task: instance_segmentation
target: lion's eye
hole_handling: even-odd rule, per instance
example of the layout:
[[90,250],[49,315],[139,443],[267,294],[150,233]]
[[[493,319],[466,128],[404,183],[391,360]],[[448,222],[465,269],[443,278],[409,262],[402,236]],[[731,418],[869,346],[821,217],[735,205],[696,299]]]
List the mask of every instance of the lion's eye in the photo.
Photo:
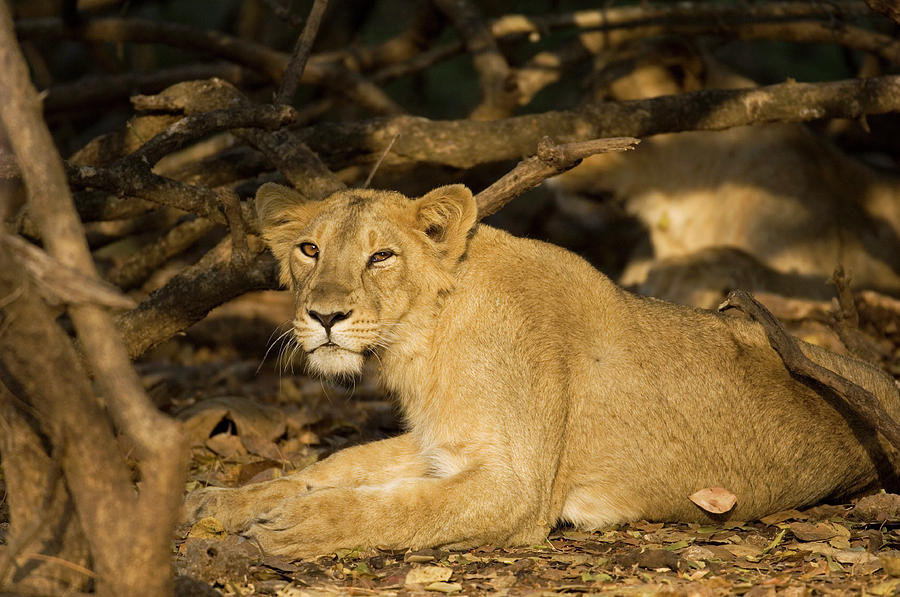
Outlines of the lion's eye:
[[382,262],[392,257],[395,253],[389,250],[383,250],[375,253],[371,256],[369,261],[371,265],[372,264]]
[[313,258],[317,258],[319,253],[319,248],[315,244],[307,242],[299,244],[299,248],[302,253],[308,257]]

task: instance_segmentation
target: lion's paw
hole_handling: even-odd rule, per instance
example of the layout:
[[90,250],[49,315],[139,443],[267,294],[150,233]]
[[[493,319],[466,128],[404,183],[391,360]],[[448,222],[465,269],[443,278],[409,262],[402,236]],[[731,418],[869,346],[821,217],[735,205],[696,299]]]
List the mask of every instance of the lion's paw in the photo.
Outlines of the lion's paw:
[[184,521],[192,524],[204,518],[212,517],[218,520],[228,532],[239,532],[255,516],[251,510],[252,504],[248,502],[247,497],[237,490],[224,488],[207,487],[193,491],[185,499],[183,514]]

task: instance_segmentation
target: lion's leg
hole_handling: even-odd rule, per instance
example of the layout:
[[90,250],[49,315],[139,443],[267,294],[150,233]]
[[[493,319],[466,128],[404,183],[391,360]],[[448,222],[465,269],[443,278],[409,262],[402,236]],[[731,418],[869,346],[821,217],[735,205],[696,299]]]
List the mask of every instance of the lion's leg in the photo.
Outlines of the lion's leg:
[[329,488],[290,497],[267,512],[262,512],[242,533],[257,540],[265,552],[293,557],[306,557],[328,553],[340,548],[373,546],[396,549],[444,545],[462,547],[486,544],[518,544],[541,541],[545,537],[553,521],[547,520],[547,507],[541,499],[535,484],[523,484],[520,478],[476,468],[445,478],[426,478],[399,480],[381,487]]
[[416,444],[408,434],[395,437],[344,449],[323,460],[304,469],[275,480],[252,484],[232,489],[211,487],[198,490],[187,496],[185,504],[186,520],[193,521],[209,516],[217,518],[229,531],[243,528],[261,512],[268,511],[285,500],[320,488],[349,487],[368,485],[383,485],[399,479],[425,476],[426,465]]

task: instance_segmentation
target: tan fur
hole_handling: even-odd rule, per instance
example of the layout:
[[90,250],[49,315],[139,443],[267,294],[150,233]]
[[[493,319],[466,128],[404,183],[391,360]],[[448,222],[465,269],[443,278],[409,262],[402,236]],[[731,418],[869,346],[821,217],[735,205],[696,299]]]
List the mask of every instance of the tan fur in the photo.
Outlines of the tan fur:
[[[849,423],[839,402],[790,377],[758,326],[740,319],[636,296],[622,290],[576,255],[543,242],[517,238],[477,222],[473,195],[463,186],[440,187],[418,200],[383,191],[344,190],[321,202],[305,202],[295,192],[269,184],[259,189],[257,204],[265,235],[296,298],[295,334],[313,369],[332,376],[355,373],[368,353],[378,360],[383,385],[397,398],[409,431],[401,436],[348,449],[286,478],[235,489],[207,488],[187,497],[188,517],[216,516],[230,529],[256,539],[266,552],[298,557],[327,553],[341,547],[376,546],[391,548],[454,547],[539,543],[560,520],[589,529],[632,520],[702,521],[708,516],[687,498],[698,489],[722,485],[738,496],[731,518],[744,520],[869,488],[894,474],[885,445],[857,423]],[[806,345],[809,355],[873,390],[893,417],[900,417],[900,400],[891,379],[870,366]],[[347,313],[333,324],[330,347],[323,327],[308,311]],[[298,246],[314,242],[319,256],[310,259]],[[385,250],[395,255],[372,264],[370,257]]]

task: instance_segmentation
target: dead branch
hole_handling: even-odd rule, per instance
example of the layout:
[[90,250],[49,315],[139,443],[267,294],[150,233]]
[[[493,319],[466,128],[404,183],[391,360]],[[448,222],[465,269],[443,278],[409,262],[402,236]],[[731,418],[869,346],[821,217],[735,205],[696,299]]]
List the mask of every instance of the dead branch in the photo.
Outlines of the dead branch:
[[394,163],[421,162],[467,168],[480,164],[520,158],[535,153],[538,139],[546,135],[561,143],[620,136],[643,137],[662,133],[695,130],[716,130],[768,122],[798,122],[828,118],[858,118],[865,114],[879,114],[900,110],[900,76],[893,75],[866,79],[854,79],[822,83],[787,83],[748,89],[698,91],[643,100],[593,103],[581,110],[555,111],[485,122],[469,121],[434,121],[423,118],[405,116],[344,123],[322,123],[299,131],[299,137],[333,169],[350,165],[362,156],[380,153],[394,135],[400,135],[387,161]]
[[100,279],[86,275],[80,271],[58,261],[37,247],[17,237],[0,230],[0,244],[5,244],[15,258],[28,274],[43,299],[50,305],[73,304],[90,304],[123,309],[130,309],[136,306],[135,302],[121,293],[118,288]]
[[121,167],[128,167],[139,163],[146,167],[152,166],[166,155],[180,148],[188,142],[218,131],[249,127],[275,130],[294,121],[297,112],[291,107],[271,105],[249,106],[204,112],[188,115],[171,125],[163,132],[155,136],[127,157],[122,159]]
[[[68,308],[84,352],[117,426],[134,441],[142,475],[142,488],[136,498],[116,443],[108,432],[100,441],[100,448],[115,453],[111,458],[99,458],[82,470],[63,466],[101,577],[101,592],[108,594],[144,593],[162,596],[171,590],[171,580],[168,576],[170,535],[177,518],[187,453],[177,425],[157,411],[144,392],[111,318],[102,308],[92,305],[73,305]],[[41,115],[41,106],[15,39],[12,20],[6,5],[0,5],[0,86],[6,91],[0,114],[29,192],[29,211],[40,229],[48,252],[57,259],[91,277],[98,277],[67,185],[63,167]],[[59,438],[66,454],[78,451],[77,442],[90,437],[87,428],[102,429],[106,417],[100,414],[67,428],[78,431],[76,440],[72,436]],[[84,414],[87,403],[97,405],[89,384],[80,395],[67,389],[67,395],[77,398],[77,405],[64,410]],[[47,372],[57,370],[58,362],[33,378],[47,384]],[[106,470],[93,472],[97,466],[113,468],[120,463],[118,478]],[[39,324],[54,325],[51,317],[42,315]],[[44,345],[62,344],[71,347],[69,340],[57,340]],[[44,413],[50,422],[60,413]],[[97,495],[96,488],[106,484],[102,496]],[[35,359],[29,350],[28,359]]]
[[495,213],[507,203],[525,191],[538,185],[546,179],[571,169],[588,156],[611,151],[626,151],[632,149],[639,143],[639,139],[626,137],[622,138],[600,139],[563,145],[555,145],[550,138],[544,137],[538,144],[538,149],[535,155],[519,162],[516,167],[476,196],[479,220]]
[[191,246],[217,226],[207,219],[196,218],[180,223],[171,229],[159,239],[148,246],[142,248],[129,258],[106,273],[106,279],[112,284],[124,290],[128,290],[141,284],[160,266],[173,257],[179,254]]
[[872,393],[832,371],[815,363],[804,354],[796,340],[789,335],[775,317],[746,291],[737,290],[730,292],[727,298],[719,307],[720,312],[730,308],[739,309],[761,324],[772,347],[782,359],[788,371],[811,380],[831,389],[841,396],[861,419],[884,436],[895,448],[900,449],[900,427],[882,408],[877,399]]
[[701,24],[723,25],[752,22],[824,19],[831,20],[865,15],[870,11],[862,2],[852,0],[826,3],[794,2],[767,2],[745,5],[702,3],[639,4],[591,9],[553,15],[533,15],[513,14],[500,17],[491,23],[491,31],[495,37],[504,37],[518,35],[540,36],[550,30],[562,28],[575,28],[583,30],[605,31],[659,25]]
[[491,120],[509,116],[518,104],[518,95],[512,70],[500,50],[491,32],[482,19],[478,7],[467,0],[436,0],[435,4],[451,21],[463,38],[478,76],[482,93],[482,102],[472,113],[470,117],[476,120]]
[[[270,132],[254,129],[242,129],[233,131],[264,154],[275,167],[279,169],[297,190],[312,198],[319,199],[345,186],[306,145],[293,131],[286,129]],[[216,80],[187,82],[174,86],[155,96],[139,96],[132,99],[137,109],[180,111],[189,113],[196,109],[195,105],[244,107],[251,104],[237,89],[225,82]]]
[[[85,167],[67,164],[66,171],[69,181],[75,187],[99,189],[115,194],[136,197],[198,215],[220,224],[227,224],[226,220],[220,208],[221,202],[219,194],[213,189],[189,185],[152,173],[148,168],[117,169]],[[252,229],[253,223],[248,221],[246,225]]]
[[297,41],[291,59],[275,97],[274,104],[291,104],[311,52],[312,46],[317,34],[320,24],[328,5],[328,0],[314,0],[302,32]]
[[231,260],[230,239],[226,239],[199,262],[176,275],[163,287],[155,291],[135,309],[122,315],[117,323],[132,358],[136,358],[152,347],[168,339],[203,318],[213,308],[252,290],[274,289],[279,287],[276,265],[271,253],[263,252],[264,247],[256,237],[249,237],[250,251],[254,256],[248,265],[237,267]]

